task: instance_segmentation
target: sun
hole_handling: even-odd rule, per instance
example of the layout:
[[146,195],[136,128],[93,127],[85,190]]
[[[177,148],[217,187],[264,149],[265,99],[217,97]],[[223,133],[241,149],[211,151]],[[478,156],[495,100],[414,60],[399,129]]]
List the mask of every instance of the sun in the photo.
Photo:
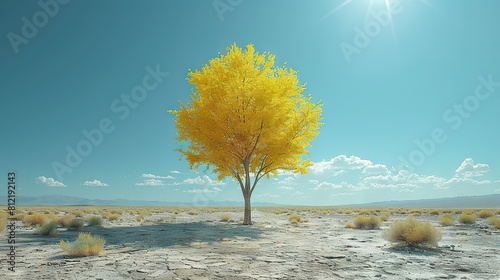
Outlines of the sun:
[[[389,23],[395,44],[397,45],[397,41],[392,17],[391,8],[391,1],[395,4],[401,0],[369,0],[368,3],[368,7],[365,16],[365,22],[367,22],[372,10],[375,6],[379,7],[383,5],[386,10],[388,14],[389,19]],[[324,16],[323,16],[322,20],[323,20],[332,15],[344,7],[354,1],[352,0],[346,0],[334,8]],[[433,9],[436,9],[430,4],[429,4],[427,0],[417,0],[420,2]]]

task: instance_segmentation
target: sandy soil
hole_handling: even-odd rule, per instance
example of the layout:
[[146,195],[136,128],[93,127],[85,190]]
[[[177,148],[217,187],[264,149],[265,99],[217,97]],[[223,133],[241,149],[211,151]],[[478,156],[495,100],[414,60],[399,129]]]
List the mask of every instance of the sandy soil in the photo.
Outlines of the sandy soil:
[[132,216],[125,213],[119,221],[111,222],[105,221],[104,227],[86,226],[83,231],[97,234],[106,239],[105,250],[102,255],[80,258],[67,258],[58,245],[59,240],[74,241],[79,232],[61,229],[59,238],[47,237],[35,234],[33,229],[23,228],[20,221],[16,230],[17,260],[14,274],[7,270],[8,265],[5,258],[8,247],[6,236],[0,238],[2,258],[0,265],[0,279],[489,279],[500,279],[500,231],[494,229],[481,220],[474,225],[457,225],[443,228],[437,224],[437,217],[424,215],[416,219],[431,221],[442,231],[443,237],[436,249],[413,249],[404,247],[396,248],[383,238],[383,233],[395,219],[403,219],[404,216],[394,215],[377,230],[345,229],[345,223],[352,220],[352,216],[335,214],[323,216],[315,214],[302,214],[308,222],[292,225],[287,219],[287,215],[253,211],[254,226],[243,226],[239,220],[242,213],[232,213],[232,217],[238,217],[237,221],[221,222],[219,213],[192,215],[180,212],[174,220],[171,214],[153,214],[140,223]]

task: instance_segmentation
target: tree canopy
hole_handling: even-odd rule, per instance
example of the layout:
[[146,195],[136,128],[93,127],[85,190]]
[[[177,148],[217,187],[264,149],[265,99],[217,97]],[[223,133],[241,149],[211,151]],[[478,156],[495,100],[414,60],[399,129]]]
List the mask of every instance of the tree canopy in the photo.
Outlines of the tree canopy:
[[299,83],[296,71],[284,65],[280,67],[274,66],[275,56],[267,52],[260,54],[256,52],[253,45],[247,45],[244,51],[233,43],[225,55],[219,53],[219,57],[210,60],[201,70],[189,71],[187,81],[196,87],[191,91],[191,100],[186,104],[180,103],[180,110],[168,111],[174,114],[178,135],[177,140],[187,142],[187,147],[177,149],[186,157],[193,170],[203,166],[217,174],[218,180],[232,176],[239,184],[245,197],[249,199],[258,181],[264,177],[277,176],[279,172],[307,173],[307,169],[312,164],[301,156],[310,154],[307,149],[312,141],[319,133],[321,114],[321,103],[311,103],[312,95],[302,96],[305,86]]

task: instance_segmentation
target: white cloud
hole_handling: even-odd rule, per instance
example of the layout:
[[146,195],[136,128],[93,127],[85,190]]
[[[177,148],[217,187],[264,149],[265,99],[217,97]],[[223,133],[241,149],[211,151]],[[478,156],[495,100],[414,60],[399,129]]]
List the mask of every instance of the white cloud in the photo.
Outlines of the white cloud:
[[344,192],[340,193],[332,194],[332,196],[347,196],[356,195],[356,193],[352,192]]
[[171,173],[175,174],[179,174],[182,173],[176,170],[173,170],[169,172],[171,172]]
[[88,186],[108,186],[108,184],[100,182],[99,180],[95,180],[91,181],[86,181],[81,185]]
[[187,190],[183,192],[192,193],[210,193],[219,192],[223,190],[217,187],[214,187],[210,189],[197,189]]
[[292,177],[287,177],[284,179],[277,183],[283,185],[288,185],[293,184],[293,183],[295,179]]
[[446,189],[458,187],[468,187],[485,185],[489,185],[495,183],[495,181],[487,180],[480,180],[482,181],[475,180],[471,178],[460,178],[454,177],[440,184],[436,185],[435,189]]
[[147,179],[143,181],[145,182],[137,183],[134,185],[141,186],[162,186],[166,185],[160,180],[156,179]]
[[367,174],[371,174],[369,175],[375,174],[379,174],[386,175],[390,174],[390,172],[386,166],[381,164],[373,164],[365,166],[362,172],[362,173]]
[[345,182],[342,182],[340,185],[338,184],[326,182],[324,181],[317,185],[313,188],[314,190],[327,189],[337,189],[341,188],[346,187],[346,188],[350,186],[351,185]]
[[278,187],[278,189],[283,189],[288,190],[295,189],[293,187],[289,186],[282,186]]
[[199,176],[195,178],[189,178],[184,180],[182,183],[194,185],[192,184],[201,185],[225,185],[225,183],[220,181],[212,180],[209,176],[205,175],[202,177]]
[[174,177],[170,176],[171,175],[163,176],[159,176],[151,174],[142,174],[143,179],[144,178],[157,179],[174,179]]
[[[340,170],[344,171],[349,170],[355,170],[364,168],[364,167],[372,164],[372,162],[368,160],[364,160],[356,156],[352,156],[347,157],[344,155],[340,155],[328,161],[323,161],[314,163],[310,168],[312,171],[312,173],[321,174],[328,170]],[[334,175],[340,175],[341,173]]]
[[61,182],[57,181],[52,178],[43,176],[40,176],[36,178],[36,181],[39,183],[45,184],[45,185],[53,187],[67,187]]
[[318,184],[320,182],[317,180],[309,180],[310,183],[314,184]]
[[458,168],[455,172],[455,177],[460,178],[468,178],[481,176],[490,171],[490,169],[488,165],[479,163],[478,164],[474,164],[473,160],[470,158],[466,158]]

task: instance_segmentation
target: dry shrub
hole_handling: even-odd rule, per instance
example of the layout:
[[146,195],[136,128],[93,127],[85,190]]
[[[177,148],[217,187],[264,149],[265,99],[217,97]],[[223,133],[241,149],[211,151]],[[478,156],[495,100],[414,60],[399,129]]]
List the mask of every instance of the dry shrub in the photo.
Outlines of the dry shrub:
[[102,218],[101,216],[93,215],[88,218],[87,221],[90,226],[102,226],[103,222]]
[[357,214],[362,215],[371,215],[373,214],[373,210],[364,209],[358,212],[360,213]]
[[74,210],[73,215],[78,218],[83,218],[84,216],[84,212],[82,211],[77,211],[79,210],[75,211]]
[[109,214],[107,217],[108,220],[111,221],[115,221],[119,219],[120,217],[120,215],[118,214]]
[[380,215],[380,220],[383,221],[387,221],[390,215],[391,214],[385,213],[384,213]]
[[69,228],[67,229],[80,230],[84,227],[84,220],[80,218],[75,218],[70,221],[67,227]]
[[139,215],[136,217],[136,221],[139,222],[143,221],[144,219],[143,215]]
[[351,222],[347,223],[346,222],[345,228],[354,229],[355,227],[355,225]]
[[370,216],[357,216],[354,220],[354,224],[355,228],[360,229],[378,229],[380,226],[381,222],[382,222],[380,218],[374,215]]
[[17,213],[19,214],[14,214],[16,215],[12,216],[12,219],[14,219],[18,221],[23,221],[23,220],[25,217],[25,215],[21,213]]
[[476,221],[476,215],[473,214],[469,212],[465,212],[461,214],[460,214],[459,218],[459,222],[463,224],[474,224]]
[[429,214],[432,215],[438,215],[442,212],[440,210],[434,209],[430,211]]
[[494,216],[494,212],[489,210],[483,210],[478,213],[478,215],[479,217],[484,219],[487,218]]
[[489,217],[488,220],[489,222],[494,228],[499,229],[500,229],[500,217]]
[[410,246],[422,245],[426,245],[437,246],[437,242],[441,240],[442,234],[429,222],[421,222],[417,220],[410,216],[405,220],[398,220],[394,222],[384,235],[387,240],[394,243],[405,243]]
[[439,220],[440,225],[445,226],[450,226],[454,224],[454,219],[452,214],[445,214],[440,217],[440,222]]
[[68,227],[71,222],[75,217],[72,215],[64,215],[66,216],[61,216],[57,218],[57,222],[62,226],[64,227]]
[[8,221],[7,216],[8,218],[8,214],[4,212],[0,212],[0,234],[3,234],[6,229],[6,228]]
[[57,231],[58,226],[58,222],[53,220],[37,228],[37,232],[42,235],[50,235],[54,237],[57,237],[59,234],[58,229]]
[[302,222],[302,217],[300,215],[294,214],[290,214],[288,218],[289,222],[293,224],[296,224]]
[[223,214],[220,216],[220,220],[225,222],[229,222],[227,221],[231,220],[232,217],[231,214],[229,214],[225,213],[227,214]]
[[65,241],[61,240],[59,244],[62,249],[70,256],[75,257],[81,257],[85,256],[98,255],[104,247],[105,241],[104,239],[97,236],[93,236],[89,233],[79,233],[77,240],[71,243],[66,243]]
[[34,213],[33,215],[25,216],[23,220],[23,222],[25,225],[32,226],[42,226],[48,222],[48,218],[46,215],[42,214]]

